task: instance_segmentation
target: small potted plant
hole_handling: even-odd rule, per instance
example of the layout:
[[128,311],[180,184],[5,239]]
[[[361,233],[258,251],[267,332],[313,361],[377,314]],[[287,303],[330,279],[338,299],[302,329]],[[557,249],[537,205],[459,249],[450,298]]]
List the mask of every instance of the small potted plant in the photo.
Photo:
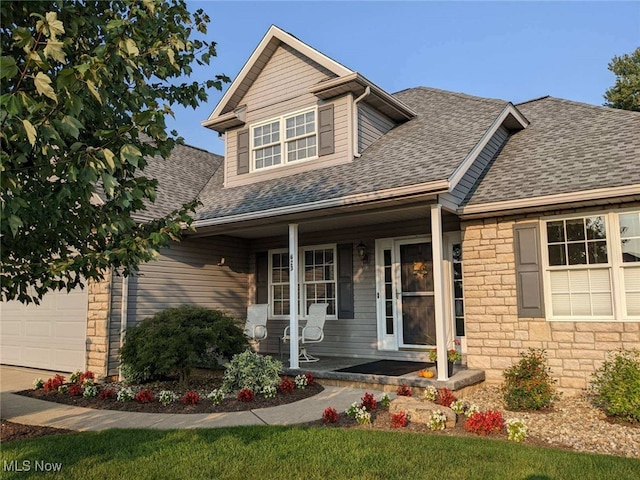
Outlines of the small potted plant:
[[[448,376],[453,376],[453,366],[454,362],[461,360],[462,356],[460,352],[453,348],[447,351],[448,372]],[[429,361],[436,363],[437,361],[437,349],[433,349],[429,351]]]

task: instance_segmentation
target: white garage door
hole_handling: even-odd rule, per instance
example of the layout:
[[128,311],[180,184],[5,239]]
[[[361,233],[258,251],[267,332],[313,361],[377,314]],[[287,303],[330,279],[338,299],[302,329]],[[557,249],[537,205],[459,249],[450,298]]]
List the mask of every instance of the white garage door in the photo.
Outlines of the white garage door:
[[0,363],[14,365],[63,371],[71,371],[85,368],[85,349],[88,300],[87,290],[77,288],[70,293],[62,292],[49,292],[38,305],[30,304],[26,306],[18,302],[0,302]]

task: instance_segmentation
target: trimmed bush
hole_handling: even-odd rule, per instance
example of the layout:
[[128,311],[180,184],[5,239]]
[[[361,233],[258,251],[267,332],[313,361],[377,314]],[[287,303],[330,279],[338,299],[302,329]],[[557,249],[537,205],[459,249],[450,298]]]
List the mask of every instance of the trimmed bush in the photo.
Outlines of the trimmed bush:
[[126,332],[126,340],[121,352],[122,362],[127,366],[128,377],[140,381],[178,375],[182,384],[186,386],[191,370],[195,367],[216,368],[218,356],[230,357],[243,351],[248,345],[241,328],[237,326],[233,318],[219,311],[193,306],[184,305],[180,307],[167,309],[141,321],[138,325],[128,328]]
[[505,403],[508,409],[513,411],[534,410],[550,407],[557,398],[554,385],[558,381],[551,377],[550,369],[547,365],[546,351],[542,349],[530,349],[525,353],[521,353],[521,360],[504,371],[503,376],[505,381],[501,389]]
[[608,354],[607,359],[599,369],[594,372],[592,381],[590,385],[590,392],[593,396],[594,403],[605,411],[607,415],[619,417],[630,422],[640,422],[640,352],[636,350],[619,350]]
[[244,389],[249,389],[255,392],[261,392],[265,387],[272,386],[277,386],[280,381],[280,376],[283,367],[281,362],[269,356],[263,356],[249,350],[247,350],[234,356],[226,368],[222,388],[226,392],[231,392]]

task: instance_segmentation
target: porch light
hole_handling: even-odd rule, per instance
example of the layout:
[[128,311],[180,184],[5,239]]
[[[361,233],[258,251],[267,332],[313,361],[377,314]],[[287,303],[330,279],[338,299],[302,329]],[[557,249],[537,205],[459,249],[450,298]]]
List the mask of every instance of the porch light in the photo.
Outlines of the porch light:
[[368,258],[367,247],[363,242],[360,242],[356,247],[357,252],[360,259],[363,265],[368,262]]

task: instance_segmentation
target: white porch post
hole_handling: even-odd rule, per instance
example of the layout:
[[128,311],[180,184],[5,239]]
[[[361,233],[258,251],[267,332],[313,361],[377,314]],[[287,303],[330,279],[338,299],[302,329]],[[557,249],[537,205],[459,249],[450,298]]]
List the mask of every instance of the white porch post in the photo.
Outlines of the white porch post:
[[431,226],[433,257],[434,293],[436,334],[437,360],[437,379],[441,381],[448,380],[446,323],[445,306],[445,294],[443,264],[444,260],[443,251],[442,219],[441,212],[442,206],[434,203],[431,207]]
[[289,277],[290,317],[290,367],[295,369],[299,368],[299,345],[298,340],[299,336],[298,323],[298,231],[298,224],[289,224],[289,263],[290,273]]

